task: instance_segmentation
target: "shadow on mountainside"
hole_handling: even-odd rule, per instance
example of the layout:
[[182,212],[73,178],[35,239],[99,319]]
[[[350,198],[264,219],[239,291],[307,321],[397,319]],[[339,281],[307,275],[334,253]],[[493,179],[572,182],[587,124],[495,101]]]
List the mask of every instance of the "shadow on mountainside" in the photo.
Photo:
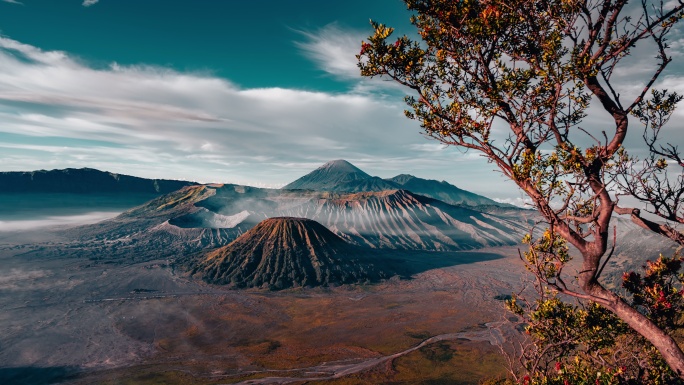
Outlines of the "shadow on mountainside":
[[454,266],[494,260],[504,258],[504,256],[499,254],[489,252],[467,251],[444,252],[422,251],[374,250],[370,253],[376,254],[376,263],[380,266],[387,272],[393,273],[404,279],[409,279],[414,275],[422,273],[430,270]]
[[279,290],[295,287],[324,286],[346,284],[379,282],[397,276],[407,278],[426,270],[458,264],[469,263],[494,258],[495,254],[443,252],[416,252],[403,250],[373,249],[350,244],[316,221],[304,218],[284,217],[274,217],[261,222],[228,245],[181,264],[185,265],[189,274],[211,284],[225,285],[236,288],[258,287]]
[[35,385],[40,385],[57,384],[64,381],[75,378],[79,368],[67,366],[47,367],[38,367],[28,366],[26,367],[20,367],[0,368],[0,384],[7,385],[24,385],[28,384]]
[[[411,280],[416,275],[427,271],[461,265],[497,260],[506,256],[491,252],[469,251],[440,252],[426,251],[414,251],[386,249],[373,249],[358,247],[353,247],[355,253],[351,253],[346,256],[353,258],[358,266],[363,266],[364,271],[374,273],[364,275],[362,279],[357,282],[327,282],[305,286],[335,286],[347,283],[361,283],[372,284],[379,283],[393,277],[398,277],[405,280]],[[206,256],[205,252],[178,258],[173,265],[196,279],[201,279],[208,283],[236,289],[251,287],[267,288],[271,290],[279,290],[294,287],[303,286],[298,284],[290,285],[286,287],[278,287],[271,285],[247,285],[235,284],[227,281],[223,282],[216,280],[207,279],[201,275],[194,275],[196,268]]]

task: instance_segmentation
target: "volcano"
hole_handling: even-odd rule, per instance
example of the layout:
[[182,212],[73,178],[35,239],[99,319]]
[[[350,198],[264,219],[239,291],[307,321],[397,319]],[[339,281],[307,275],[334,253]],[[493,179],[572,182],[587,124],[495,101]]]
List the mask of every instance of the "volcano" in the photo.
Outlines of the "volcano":
[[377,269],[369,258],[366,250],[349,244],[317,222],[309,219],[289,217],[275,217],[263,221],[228,245],[207,254],[190,269],[191,275],[202,278],[207,283],[233,286],[237,288],[258,287],[278,290],[292,287],[323,286],[353,283],[366,283],[388,277]]
[[368,180],[371,176],[345,160],[340,159],[328,162],[306,175],[283,187],[283,189],[296,189],[326,191],[340,191],[340,186],[351,184]]
[[459,188],[447,182],[420,178],[406,174],[401,174],[394,177],[385,179],[375,176],[371,176],[357,167],[345,160],[340,159],[328,162],[306,175],[283,187],[286,190],[306,190],[353,193],[364,192],[375,192],[391,190],[407,190],[413,193],[442,201],[452,205],[475,207],[487,211],[492,207],[501,207],[509,209],[518,209],[514,206],[498,202],[485,197]]

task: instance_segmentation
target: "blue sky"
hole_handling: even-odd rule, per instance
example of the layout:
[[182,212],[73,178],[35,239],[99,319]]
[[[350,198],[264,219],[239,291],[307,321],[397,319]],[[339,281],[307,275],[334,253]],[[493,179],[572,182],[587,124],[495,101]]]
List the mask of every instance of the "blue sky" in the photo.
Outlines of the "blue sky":
[[338,25],[346,30],[368,31],[370,15],[380,16],[407,28],[410,14],[400,0],[359,1],[273,0],[239,1],[235,0],[196,0],[190,1],[156,0],[100,0],[89,6],[81,6],[82,0],[21,0],[24,6],[4,5],[0,13],[0,27],[4,35],[48,51],[59,50],[87,61],[90,66],[107,66],[114,61],[122,65],[135,65],[144,64],[160,66],[182,72],[197,72],[224,78],[241,87],[283,87],[324,91],[345,91],[349,84],[332,78],[299,50],[296,45],[307,41],[306,33],[317,34],[326,26]]
[[[369,18],[397,27],[399,33],[411,33],[409,14],[401,0],[290,1],[280,0],[237,1],[233,0],[0,0],[0,172],[73,167],[89,167],[144,177],[186,179],[204,182],[228,182],[279,188],[329,160],[345,158],[374,176],[389,177],[402,173],[448,181],[460,187],[495,198],[512,201],[520,197],[514,186],[492,171],[494,167],[475,154],[463,153],[422,137],[418,124],[403,117],[402,90],[385,81],[360,78],[355,57],[362,40],[370,34]],[[670,83],[682,88],[681,72],[674,72]]]

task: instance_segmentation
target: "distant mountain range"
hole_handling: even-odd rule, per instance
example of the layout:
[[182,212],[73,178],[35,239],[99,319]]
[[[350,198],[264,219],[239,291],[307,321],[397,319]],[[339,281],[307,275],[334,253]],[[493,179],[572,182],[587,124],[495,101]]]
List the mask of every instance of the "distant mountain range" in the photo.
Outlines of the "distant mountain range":
[[519,209],[501,209],[502,213],[490,214],[463,206],[457,206],[402,190],[354,193],[323,192],[306,190],[268,189],[234,185],[193,185],[159,197],[107,221],[67,230],[70,235],[84,242],[105,240],[110,250],[103,254],[112,258],[133,256],[140,258],[184,255],[227,245],[265,219],[276,217],[294,217],[310,219],[320,223],[336,235],[352,245],[380,249],[436,251],[452,251],[476,249],[485,247],[517,244],[527,230],[533,213]]
[[[159,195],[166,194],[198,183],[178,180],[149,179],[86,168],[76,169],[75,168],[44,170],[24,172],[0,172],[0,194],[144,194]],[[283,189],[292,189],[339,192],[365,192],[403,189],[454,205],[514,207],[459,188],[447,182],[420,178],[406,174],[401,174],[387,179],[371,176],[345,160],[335,160],[327,163],[306,175],[283,187]]]
[[[132,263],[167,257],[174,268],[210,283],[237,287],[282,288],[373,282],[395,276],[407,277],[419,272],[409,260],[437,266],[432,252],[448,252],[518,244],[538,218],[537,212],[498,203],[445,182],[424,179],[405,174],[386,179],[371,176],[345,160],[329,162],[281,189],[267,189],[229,184],[199,184],[181,181],[146,179],[88,169],[0,173],[0,222],[10,219],[26,220],[34,214],[65,215],[60,209],[91,211],[126,211],[114,218],[84,226],[61,229],[58,233],[69,240],[68,247],[49,249],[42,252],[82,257],[90,263]],[[635,269],[658,252],[672,253],[677,245],[632,224],[625,218],[616,218],[617,248],[609,264],[611,271],[622,272]],[[620,275],[610,274],[603,278],[607,285],[619,285]]]
[[0,194],[27,193],[62,193],[83,194],[124,193],[147,194],[166,194],[190,185],[194,185],[198,183],[183,181],[158,179],[148,179],[85,168],[78,169],[68,168],[59,170],[43,170],[27,172],[0,172]]
[[425,179],[406,174],[402,174],[387,179],[371,176],[345,160],[335,160],[327,163],[306,175],[283,187],[283,189],[303,189],[317,191],[352,192],[362,192],[392,190],[401,189],[432,198],[454,205],[513,207],[510,204],[500,203],[486,197],[463,190],[445,181],[441,181]]
[[[0,220],[19,220],[37,217],[77,215],[93,211],[122,211],[144,203],[156,197],[176,191],[184,187],[199,185],[194,182],[160,179],[149,179],[86,168],[76,169],[75,168],[21,172],[0,172]],[[520,209],[461,189],[446,182],[419,178],[408,174],[403,174],[387,179],[371,176],[345,160],[335,160],[325,164],[308,174],[285,186],[282,190],[298,190],[349,193],[405,190],[453,205],[470,207],[483,212],[505,214]]]
[[[262,221],[272,217],[297,217],[315,220],[352,245],[380,248],[411,250],[453,251],[518,243],[527,227],[519,208],[506,207],[484,197],[460,189],[445,182],[423,179],[403,174],[390,179],[374,178],[343,159],[327,163],[282,189],[266,189],[236,185],[200,185],[191,182],[147,179],[84,168],[46,171],[0,173],[0,217],[8,212],[16,212],[12,219],[21,219],[27,213],[39,213],[54,206],[70,209],[78,208],[96,211],[107,206],[111,211],[138,206],[111,220],[76,230],[80,239],[138,239],[143,250],[150,251],[165,247],[174,250],[186,251],[226,245]],[[62,212],[50,211],[51,215],[67,215]]]
[[160,246],[183,251],[195,250],[226,245],[262,221],[272,217],[297,217],[315,220],[349,243],[374,248],[445,251],[462,250],[517,243],[526,230],[527,220],[522,209],[497,203],[487,198],[460,189],[448,183],[423,179],[404,174],[388,179],[374,178],[343,159],[327,163],[282,189],[266,189],[236,185],[200,185],[191,182],[147,179],[89,169],[70,169],[46,171],[0,173],[0,218],[21,219],[42,211],[55,215],[68,215],[61,211],[50,210],[51,206],[72,210],[76,209],[96,211],[106,207],[111,211],[136,207],[111,220],[76,230],[79,239],[138,239],[143,250],[159,250]]
[[[30,173],[0,173],[0,212],[33,203],[58,204],[50,196],[72,195],[71,204],[87,205],[88,197],[104,194],[148,198],[115,218],[81,227],[66,229],[61,233],[74,241],[67,252],[77,255],[80,251],[95,247],[102,259],[131,262],[163,257],[188,261],[195,274],[212,283],[275,288],[371,281],[401,270],[391,266],[394,262],[371,263],[367,258],[423,251],[456,251],[518,244],[537,217],[537,212],[500,204],[447,183],[402,174],[388,179],[373,177],[345,161],[339,160],[328,163],[281,189],[267,189],[229,184],[200,185],[188,182],[146,179],[114,174],[91,169],[42,171]],[[623,223],[619,225],[621,243],[611,264],[627,267],[632,265],[631,255],[645,255],[664,241],[656,235],[646,249],[642,236],[630,236],[630,232],[644,232]],[[254,255],[264,262],[241,271],[238,267],[250,262],[248,255]],[[278,217],[302,218],[295,222],[262,221]],[[245,234],[250,235],[212,255],[210,250],[231,244]],[[294,271],[271,268],[293,264],[298,266]],[[355,253],[361,258],[349,260],[336,258]],[[350,274],[338,274],[338,266],[346,266]],[[267,233],[273,233],[277,242],[268,243]],[[94,201],[89,209],[96,209],[100,201]],[[375,249],[379,254],[366,254]],[[321,238],[314,243],[312,236]],[[324,259],[316,262],[317,255]],[[328,234],[318,224],[328,229]]]

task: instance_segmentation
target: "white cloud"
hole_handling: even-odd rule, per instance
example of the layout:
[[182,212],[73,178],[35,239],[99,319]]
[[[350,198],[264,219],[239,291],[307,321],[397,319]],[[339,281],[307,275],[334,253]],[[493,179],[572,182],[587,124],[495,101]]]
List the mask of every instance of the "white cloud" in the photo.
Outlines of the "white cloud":
[[22,5],[25,5],[21,2],[16,0],[1,0],[7,3]]
[[412,150],[424,152],[430,152],[441,151],[447,148],[447,146],[441,143],[435,141],[431,141],[433,142],[418,143],[410,145],[410,147]]
[[299,31],[306,40],[295,43],[305,56],[317,64],[320,69],[337,78],[354,82],[351,88],[353,93],[364,95],[373,93],[377,97],[385,97],[377,92],[381,91],[384,93],[391,92],[393,100],[399,100],[408,90],[391,80],[379,77],[373,78],[365,78],[361,76],[357,63],[356,55],[360,52],[361,42],[368,39],[368,32],[352,31],[341,28],[338,24],[333,23],[313,32]]
[[179,178],[207,182],[230,182],[257,185],[280,186],[293,180],[330,159],[346,158],[373,174],[388,177],[404,172],[432,178],[449,179],[449,162],[462,156],[455,148],[429,152],[415,144],[438,146],[420,137],[418,124],[404,118],[401,98],[386,101],[369,94],[347,93],[330,93],[279,88],[241,89],[228,80],[199,74],[183,73],[160,67],[111,65],[107,68],[94,68],[64,52],[49,51],[0,36],[0,121],[0,163],[2,170],[24,170],[71,167],[92,167],[120,173],[151,177]]
[[99,2],[99,0],[84,0],[82,4],[83,6],[88,7],[89,7]]
[[305,55],[315,61],[322,69],[331,74],[346,78],[358,79],[360,76],[355,55],[358,54],[362,41],[366,36],[361,33],[350,33],[349,31],[343,30],[336,24],[330,24],[325,27],[315,32],[300,32],[306,37],[306,41],[296,43],[299,48],[303,51]]
[[[328,33],[313,34],[322,38],[311,42],[329,53],[315,60],[336,76],[345,77],[354,85],[349,93],[330,93],[280,88],[243,89],[228,80],[201,74],[183,73],[160,67],[111,65],[107,68],[94,68],[65,52],[49,51],[0,36],[0,140],[0,171],[76,167],[90,167],[143,177],[188,179],[203,182],[227,182],[275,187],[284,185],[331,159],[346,158],[372,175],[388,178],[406,172],[421,177],[448,181],[462,188],[494,198],[515,199],[520,196],[515,186],[493,171],[495,167],[473,152],[466,153],[425,139],[417,122],[406,119],[403,114],[404,104],[399,96],[378,97],[378,86],[357,77],[354,54],[360,39],[335,27],[341,36],[336,36],[328,26]],[[684,92],[682,77],[663,77],[661,85]],[[337,41],[351,51],[352,60],[329,46]],[[375,88],[373,92],[358,92],[363,87]]]
[[670,0],[665,3],[663,9],[667,11],[668,10],[674,9],[680,2],[677,0]]
[[520,196],[516,198],[494,198],[493,200],[497,202],[502,203],[510,204],[515,206],[529,209],[534,207],[532,200],[529,198]]

